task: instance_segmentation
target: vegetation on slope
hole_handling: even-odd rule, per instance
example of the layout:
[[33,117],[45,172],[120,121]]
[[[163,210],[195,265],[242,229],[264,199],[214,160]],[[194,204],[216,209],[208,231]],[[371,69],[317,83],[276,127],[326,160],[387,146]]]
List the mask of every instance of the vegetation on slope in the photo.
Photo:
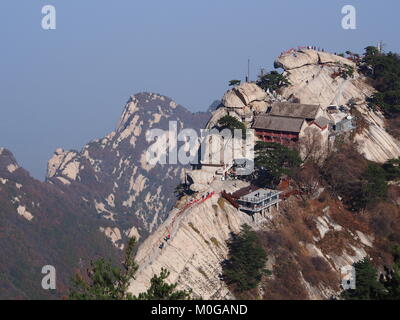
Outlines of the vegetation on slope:
[[363,61],[364,63],[360,69],[365,75],[372,79],[372,83],[375,88],[378,91],[369,101],[372,107],[379,108],[390,118],[397,118],[400,114],[400,58],[398,54],[392,52],[386,53],[379,52],[377,48],[372,46],[366,47]]
[[[278,182],[284,176],[290,178],[290,185],[295,188],[299,197],[293,197],[281,204],[281,214],[274,219],[274,227],[268,231],[260,231],[258,235],[265,252],[274,257],[273,277],[260,283],[265,299],[308,299],[310,294],[304,287],[303,280],[315,287],[323,286],[338,291],[340,280],[323,258],[310,256],[304,248],[304,244],[314,244],[326,255],[341,255],[346,251],[352,254],[349,244],[356,248],[358,244],[346,230],[359,231],[368,234],[373,234],[375,238],[374,245],[370,250],[374,263],[382,267],[392,265],[391,248],[400,244],[400,212],[396,201],[400,194],[400,189],[397,185],[388,183],[400,179],[399,159],[393,159],[382,165],[366,160],[351,143],[340,141],[323,162],[315,161],[315,157],[309,157],[304,164],[293,159],[297,159],[295,151],[279,146],[277,151],[268,144],[262,143],[258,147],[256,166],[256,173],[270,181]],[[316,226],[316,218],[322,215],[325,208],[330,208],[330,217],[332,221],[347,229],[342,231],[330,230],[318,241],[320,233]],[[379,296],[383,299],[396,296],[385,287],[392,286],[392,291],[396,291],[397,272],[391,271],[390,276],[385,275],[385,282],[380,281],[377,286],[371,279],[369,286],[382,287],[386,290]],[[363,272],[370,276],[370,269],[366,268],[361,274],[361,280]],[[390,270],[399,270],[393,266]]]
[[[99,230],[99,219],[90,215],[90,207],[72,199],[76,199],[74,194],[67,194],[48,184],[44,184],[31,178],[26,171],[20,169],[9,178],[23,186],[23,192],[16,187],[16,183],[1,184],[0,191],[0,234],[1,242],[0,253],[2,257],[0,265],[0,299],[59,299],[67,294],[69,281],[79,264],[83,268],[87,266],[90,260],[103,256],[108,256],[113,261],[118,261],[120,254],[106,237]],[[57,272],[56,290],[44,290],[40,284],[45,274],[41,274],[42,266],[51,265],[55,267]],[[32,221],[28,222],[16,213],[19,204],[9,201],[17,197],[21,198],[20,204],[25,205],[34,217]],[[108,226],[107,222],[102,226]],[[3,172],[0,176],[5,177]]]
[[282,176],[285,175],[292,177],[299,168],[302,161],[297,151],[286,147],[277,143],[270,143],[258,141],[255,147],[256,158],[255,159],[255,172],[253,177],[261,185],[265,185],[278,184]]
[[233,292],[241,294],[245,291],[256,288],[260,282],[263,275],[269,272],[264,268],[267,261],[266,254],[260,245],[257,235],[248,225],[244,225],[240,233],[238,234],[232,234],[232,238],[228,241],[229,253],[229,257],[223,264],[223,277],[226,283],[231,286]]
[[246,127],[243,122],[242,122],[234,117],[230,116],[231,115],[227,115],[218,120],[218,129],[220,130],[227,129],[231,130],[232,135],[234,135],[234,131],[237,130],[241,130],[242,132],[242,137],[245,138],[246,134]]
[[350,210],[357,211],[362,210],[366,208],[370,208],[381,200],[385,200],[387,193],[387,176],[385,170],[378,164],[367,161],[352,145],[345,144],[338,146],[336,151],[332,152],[325,162],[321,169],[321,174],[333,193],[338,195],[343,198],[344,203],[349,206]]
[[281,74],[276,71],[272,71],[264,75],[260,75],[258,80],[257,80],[256,84],[263,89],[263,90],[272,92],[277,91],[281,88],[286,87],[290,85],[290,82],[285,75]]
[[76,274],[72,281],[72,285],[69,295],[69,299],[74,300],[185,300],[190,299],[190,292],[183,290],[176,290],[177,284],[169,284],[165,282],[169,275],[169,270],[162,269],[160,275],[154,275],[151,281],[151,286],[146,292],[142,293],[137,297],[128,292],[130,281],[133,279],[138,267],[134,259],[134,251],[136,240],[131,238],[125,252],[125,257],[122,263],[122,268],[114,266],[110,261],[106,261],[102,258],[91,263],[91,267],[87,272],[86,280],[81,274]]
[[371,260],[367,257],[353,265],[356,271],[356,285],[355,289],[349,289],[344,291],[341,296],[343,299],[350,300],[400,300],[400,260],[399,258],[400,248],[396,246],[393,250],[394,263],[389,270],[389,268],[385,268],[385,273],[379,276],[377,271]]

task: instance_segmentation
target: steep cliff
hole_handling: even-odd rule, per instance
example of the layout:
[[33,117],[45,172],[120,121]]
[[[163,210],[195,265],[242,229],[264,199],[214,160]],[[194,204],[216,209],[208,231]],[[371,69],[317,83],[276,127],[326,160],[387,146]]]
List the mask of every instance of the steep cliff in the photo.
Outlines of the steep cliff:
[[[221,265],[228,255],[227,241],[231,234],[239,231],[242,224],[247,223],[257,230],[268,255],[267,267],[273,274],[262,281],[257,292],[252,293],[254,298],[275,299],[328,299],[340,293],[341,268],[350,266],[368,255],[380,258],[375,242],[376,238],[366,219],[349,211],[337,197],[320,185],[318,195],[305,201],[299,197],[291,197],[282,203],[281,208],[266,216],[258,215],[255,221],[221,197],[221,190],[234,191],[244,186],[245,182],[222,180],[212,169],[204,167],[190,174],[195,183],[203,185],[203,189],[193,195],[194,199],[201,199],[208,194],[213,194],[208,200],[193,204],[193,198],[183,197],[170,213],[168,218],[139,248],[137,258],[140,268],[130,287],[131,292],[139,293],[149,285],[152,275],[165,268],[171,271],[169,281],[178,283],[180,288],[192,289],[195,296],[200,296],[206,299],[216,299],[235,298],[221,279],[222,269]],[[254,115],[265,112],[272,103],[278,101],[294,101],[302,103],[319,105],[326,116],[336,123],[335,115],[330,115],[327,108],[331,105],[346,105],[357,119],[358,126],[351,136],[352,142],[367,159],[377,162],[382,162],[400,156],[400,143],[387,133],[383,115],[368,108],[366,99],[375,92],[366,78],[357,72],[357,65],[348,59],[333,54],[311,50],[300,50],[282,55],[276,62],[277,66],[282,67],[291,84],[281,90],[280,94],[265,92],[254,83],[242,84],[226,92],[219,107],[214,112],[206,128],[213,128],[223,116],[230,115],[250,126]],[[346,70],[351,72],[351,76],[343,75]]]
[[[220,181],[215,180],[207,193],[197,194],[191,198],[186,196],[181,199],[170,213],[168,218],[139,248],[136,259],[140,266],[136,278],[131,284],[130,291],[136,294],[142,292],[149,286],[151,277],[160,271],[162,267],[167,268],[171,273],[169,281],[178,282],[181,287],[187,289],[192,289],[195,296],[207,299],[223,299],[232,297],[220,276],[222,271],[221,262],[227,258],[228,251],[226,241],[232,232],[236,233],[240,231],[240,226],[245,223],[256,226],[250,217],[239,212],[225,200],[220,197],[221,186],[231,192],[246,184],[242,182],[221,184]],[[171,239],[167,241],[163,239],[170,235]],[[164,242],[164,248],[159,247]]]
[[[268,263],[266,267],[272,271],[272,277],[264,280],[255,298],[274,299],[328,299],[338,294],[339,290],[341,268],[350,265],[366,256],[373,246],[373,237],[366,224],[352,223],[351,213],[345,210],[337,201],[315,202],[305,210],[297,200],[293,199],[283,204],[281,210],[274,210],[266,216],[257,215],[255,220],[243,212],[238,210],[222,197],[220,193],[223,189],[231,193],[249,184],[235,180],[222,182],[215,179],[206,194],[197,194],[191,199],[187,197],[182,198],[170,213],[169,217],[139,248],[136,259],[140,267],[130,287],[130,291],[135,294],[142,292],[149,286],[151,277],[160,272],[161,268],[167,268],[171,273],[168,281],[178,283],[180,288],[193,290],[194,296],[206,299],[231,299],[235,298],[221,279],[222,269],[221,265],[228,255],[228,249],[226,241],[230,239],[231,233],[238,233],[242,224],[248,224],[265,238],[264,244],[268,255]],[[288,288],[290,277],[294,277],[293,286]],[[290,271],[284,265],[290,261]],[[200,199],[192,205],[193,199]],[[204,196],[211,193],[208,199]],[[169,234],[171,239],[166,241]],[[289,278],[283,280],[284,275]]]

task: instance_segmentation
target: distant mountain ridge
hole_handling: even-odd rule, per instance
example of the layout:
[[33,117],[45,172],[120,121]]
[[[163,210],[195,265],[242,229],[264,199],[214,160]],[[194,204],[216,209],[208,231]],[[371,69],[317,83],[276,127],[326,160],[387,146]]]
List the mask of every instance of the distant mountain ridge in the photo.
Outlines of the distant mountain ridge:
[[[92,258],[100,256],[105,257],[118,258],[128,236],[135,236],[142,240],[167,217],[169,211],[175,202],[174,189],[180,182],[184,169],[181,165],[148,166],[144,157],[145,152],[149,145],[145,138],[145,131],[155,128],[168,130],[169,121],[177,121],[179,130],[185,128],[201,129],[211,115],[207,112],[193,114],[167,97],[152,93],[140,93],[130,97],[124,109],[115,131],[101,139],[94,140],[83,147],[81,151],[57,149],[48,163],[46,182],[41,182],[31,177],[27,171],[20,167],[11,152],[2,147],[0,151],[0,256],[10,260],[0,262],[0,298],[20,298],[24,299],[58,297],[65,294],[70,276],[78,269],[87,265]],[[41,267],[48,264],[54,265],[58,271],[58,290],[54,293],[45,292],[40,286],[42,276]]]

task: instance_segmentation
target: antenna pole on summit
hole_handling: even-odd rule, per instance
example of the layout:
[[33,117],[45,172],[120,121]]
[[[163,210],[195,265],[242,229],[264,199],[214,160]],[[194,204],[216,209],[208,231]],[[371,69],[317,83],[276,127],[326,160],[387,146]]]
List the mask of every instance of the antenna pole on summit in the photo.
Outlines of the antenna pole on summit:
[[247,81],[245,82],[250,82],[250,59],[248,59],[248,68],[247,72],[248,70],[247,75]]

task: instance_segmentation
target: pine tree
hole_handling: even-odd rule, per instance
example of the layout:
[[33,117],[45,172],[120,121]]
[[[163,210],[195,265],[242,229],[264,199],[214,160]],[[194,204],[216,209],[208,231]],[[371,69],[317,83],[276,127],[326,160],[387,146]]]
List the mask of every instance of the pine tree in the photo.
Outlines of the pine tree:
[[146,292],[139,294],[138,299],[141,300],[191,300],[191,292],[184,290],[176,290],[177,284],[169,284],[165,282],[170,273],[167,269],[162,268],[160,275],[154,275],[151,280],[151,284],[150,288]]
[[260,245],[257,235],[248,225],[243,225],[241,232],[237,235],[232,235],[232,239],[228,242],[229,252],[229,258],[223,263],[223,277],[226,283],[234,286],[234,290],[240,293],[250,289],[256,288],[261,280],[262,276],[268,272],[265,267],[267,260],[266,254]]
[[106,261],[102,258],[91,263],[91,268],[87,270],[87,280],[81,274],[76,274],[72,281],[72,287],[69,294],[69,299],[74,300],[120,300],[133,299],[132,295],[127,292],[131,279],[133,279],[138,267],[134,259],[134,249],[136,242],[136,238],[131,238],[126,249],[124,261],[122,263],[122,268],[117,267],[112,265],[111,261]]
[[266,90],[275,91],[281,88],[289,86],[291,84],[290,82],[285,75],[281,74],[276,71],[271,71],[270,73],[260,76],[257,82],[257,85],[266,91],[268,91]]
[[302,161],[297,151],[288,148],[280,144],[272,142],[267,142],[257,141],[255,148],[256,154],[255,163],[256,169],[254,174],[259,184],[265,185],[276,184],[279,182],[281,176],[284,175],[293,176],[295,172],[300,166]]

